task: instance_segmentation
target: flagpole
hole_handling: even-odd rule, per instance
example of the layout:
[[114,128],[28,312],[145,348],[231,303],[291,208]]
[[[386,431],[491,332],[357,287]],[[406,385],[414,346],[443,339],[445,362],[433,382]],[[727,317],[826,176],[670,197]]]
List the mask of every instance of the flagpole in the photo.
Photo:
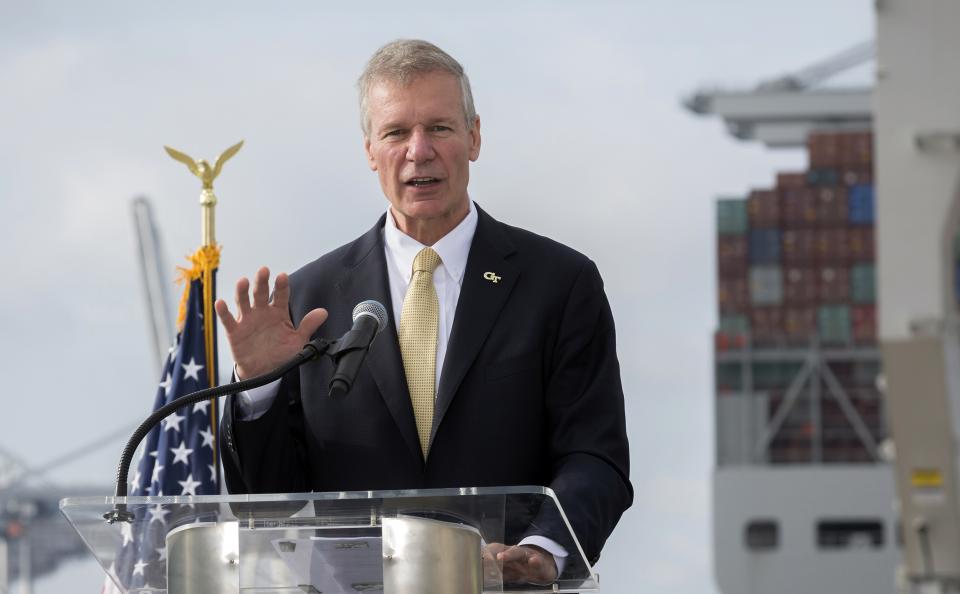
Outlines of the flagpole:
[[[211,179],[209,189],[205,185],[201,192],[200,202],[202,213],[202,250],[208,256],[203,259],[204,264],[202,268],[203,280],[203,320],[207,375],[210,388],[217,386],[219,382],[216,372],[215,321],[213,304],[216,298],[214,292],[215,272],[219,262],[220,249],[215,240],[215,209],[217,202]],[[218,446],[218,399],[214,398],[209,401],[210,405],[211,431],[214,437],[213,444],[213,459],[218,478],[220,470]]]
[[202,213],[202,245],[205,247],[216,247],[215,232],[215,208],[217,203],[217,199],[215,195],[211,184],[210,188],[204,187],[201,193],[200,202]]

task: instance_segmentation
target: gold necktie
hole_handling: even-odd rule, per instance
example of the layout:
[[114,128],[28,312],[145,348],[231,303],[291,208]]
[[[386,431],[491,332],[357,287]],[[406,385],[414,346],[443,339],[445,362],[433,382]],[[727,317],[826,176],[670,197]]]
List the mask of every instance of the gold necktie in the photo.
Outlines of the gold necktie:
[[441,262],[439,255],[428,247],[422,249],[415,258],[411,280],[403,303],[398,333],[399,343],[423,455],[426,460],[433,418],[435,394],[436,354],[439,320],[439,302],[433,282],[433,272]]

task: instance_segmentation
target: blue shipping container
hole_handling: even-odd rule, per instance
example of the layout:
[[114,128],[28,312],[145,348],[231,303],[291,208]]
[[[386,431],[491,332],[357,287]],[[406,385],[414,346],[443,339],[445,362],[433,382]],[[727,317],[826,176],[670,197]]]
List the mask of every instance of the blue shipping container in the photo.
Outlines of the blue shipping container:
[[875,209],[874,184],[858,184],[851,187],[848,194],[849,219],[852,224],[857,225],[872,225],[875,221]]
[[779,230],[773,229],[755,229],[750,231],[749,255],[750,263],[756,265],[761,265],[778,264],[780,261],[781,249],[781,235]]

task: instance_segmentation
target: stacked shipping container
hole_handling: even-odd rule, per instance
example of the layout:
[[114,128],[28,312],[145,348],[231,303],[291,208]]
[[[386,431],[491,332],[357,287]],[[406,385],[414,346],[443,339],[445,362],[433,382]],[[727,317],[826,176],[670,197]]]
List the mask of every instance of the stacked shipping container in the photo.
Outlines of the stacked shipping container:
[[[743,349],[748,345],[754,350],[813,348],[847,349],[876,346],[874,239],[874,196],[872,180],[872,136],[870,132],[813,133],[808,139],[809,167],[807,172],[778,174],[775,188],[753,190],[747,199],[721,199],[717,204],[719,328],[715,336],[717,352]],[[772,462],[805,462],[811,460],[812,411],[818,410],[822,462],[852,462],[870,459],[835,401],[827,396],[817,408],[795,405],[770,449]],[[883,433],[878,395],[874,383],[878,365],[870,361],[857,371],[831,369],[872,433],[878,437]],[[752,363],[754,389],[768,394],[771,417],[800,368]],[[720,394],[739,391],[740,363],[717,363],[717,387]]]

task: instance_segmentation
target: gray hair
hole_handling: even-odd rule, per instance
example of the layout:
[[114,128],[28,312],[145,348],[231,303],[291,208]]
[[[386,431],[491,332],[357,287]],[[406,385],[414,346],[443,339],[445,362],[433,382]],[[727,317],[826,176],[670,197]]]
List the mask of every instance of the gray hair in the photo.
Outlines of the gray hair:
[[368,107],[368,95],[371,88],[378,82],[389,81],[405,86],[421,75],[433,72],[445,72],[456,76],[460,84],[464,117],[468,127],[472,126],[477,117],[469,80],[461,64],[437,46],[426,41],[413,39],[400,39],[389,43],[377,50],[368,62],[358,81],[361,126],[365,136],[369,138],[370,126]]

